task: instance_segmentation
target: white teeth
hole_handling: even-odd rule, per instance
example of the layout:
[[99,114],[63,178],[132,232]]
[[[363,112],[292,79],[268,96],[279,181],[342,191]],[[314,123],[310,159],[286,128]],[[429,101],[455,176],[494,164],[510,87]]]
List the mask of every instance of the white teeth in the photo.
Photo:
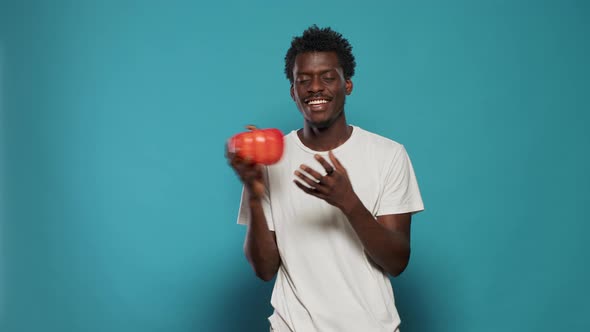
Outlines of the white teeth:
[[309,101],[308,104],[313,105],[319,104],[323,104],[329,102],[326,100],[311,100],[313,101]]

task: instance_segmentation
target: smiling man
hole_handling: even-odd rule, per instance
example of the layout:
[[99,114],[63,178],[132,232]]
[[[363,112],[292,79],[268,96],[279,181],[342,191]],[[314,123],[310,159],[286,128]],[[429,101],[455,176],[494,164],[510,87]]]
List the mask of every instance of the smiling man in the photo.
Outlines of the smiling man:
[[272,332],[316,332],[333,331],[346,332],[399,331],[400,319],[396,309],[389,275],[397,276],[406,268],[410,255],[410,226],[412,214],[423,210],[422,200],[410,160],[403,145],[347,123],[344,110],[346,97],[352,93],[355,62],[351,45],[342,35],[330,29],[311,26],[299,37],[294,38],[285,58],[285,73],[291,84],[290,94],[303,117],[303,128],[285,135],[285,153],[279,163],[265,168],[228,153],[228,160],[245,185],[237,222],[248,226],[244,247],[246,256],[257,276],[266,281],[276,278],[271,301],[275,311],[269,318]]

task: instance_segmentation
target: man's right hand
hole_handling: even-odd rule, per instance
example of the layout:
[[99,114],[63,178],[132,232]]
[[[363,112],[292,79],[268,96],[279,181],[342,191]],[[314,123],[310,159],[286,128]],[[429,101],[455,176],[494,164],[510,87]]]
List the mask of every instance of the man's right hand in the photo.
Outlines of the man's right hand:
[[250,160],[245,159],[239,156],[235,153],[230,153],[226,144],[226,158],[228,159],[228,163],[234,170],[241,180],[249,194],[250,199],[260,199],[264,194],[265,190],[265,186],[263,178],[263,167],[261,164],[257,164]]
[[230,165],[239,176],[247,191],[250,198],[248,204],[250,211],[251,218],[246,235],[244,246],[244,253],[255,273],[259,278],[265,281],[271,280],[277,273],[281,261],[277,246],[275,233],[269,229],[264,213],[262,205],[262,198],[265,193],[265,187],[263,175],[263,165],[257,164],[250,160],[246,160],[233,153],[229,152],[226,145],[226,156]]

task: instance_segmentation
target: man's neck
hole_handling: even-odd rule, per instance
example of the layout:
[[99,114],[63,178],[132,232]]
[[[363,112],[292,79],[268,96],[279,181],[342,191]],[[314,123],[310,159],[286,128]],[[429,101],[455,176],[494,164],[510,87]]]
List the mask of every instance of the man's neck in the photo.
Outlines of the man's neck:
[[344,114],[342,114],[336,121],[329,126],[324,128],[318,128],[313,126],[306,122],[304,123],[304,127],[297,132],[298,135],[303,144],[313,150],[318,151],[329,151],[334,149],[346,142],[352,133],[352,127],[347,124]]

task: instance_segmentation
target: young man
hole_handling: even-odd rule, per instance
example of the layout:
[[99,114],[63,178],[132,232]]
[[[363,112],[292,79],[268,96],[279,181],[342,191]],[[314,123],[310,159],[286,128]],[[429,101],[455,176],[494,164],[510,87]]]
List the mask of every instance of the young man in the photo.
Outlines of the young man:
[[272,332],[322,332],[327,331],[352,332],[397,332],[400,323],[388,275],[397,276],[406,268],[410,255],[410,224],[412,214],[424,209],[412,165],[403,145],[346,123],[344,108],[346,96],[352,93],[355,61],[350,44],[342,35],[330,29],[312,26],[299,37],[294,38],[285,58],[285,72],[291,83],[290,94],[304,119],[303,128],[286,135],[284,155],[279,163],[265,168],[230,154],[227,158],[245,185],[237,222],[248,226],[244,247],[245,254],[257,276],[267,282],[276,276],[271,302],[275,311],[269,318]]

